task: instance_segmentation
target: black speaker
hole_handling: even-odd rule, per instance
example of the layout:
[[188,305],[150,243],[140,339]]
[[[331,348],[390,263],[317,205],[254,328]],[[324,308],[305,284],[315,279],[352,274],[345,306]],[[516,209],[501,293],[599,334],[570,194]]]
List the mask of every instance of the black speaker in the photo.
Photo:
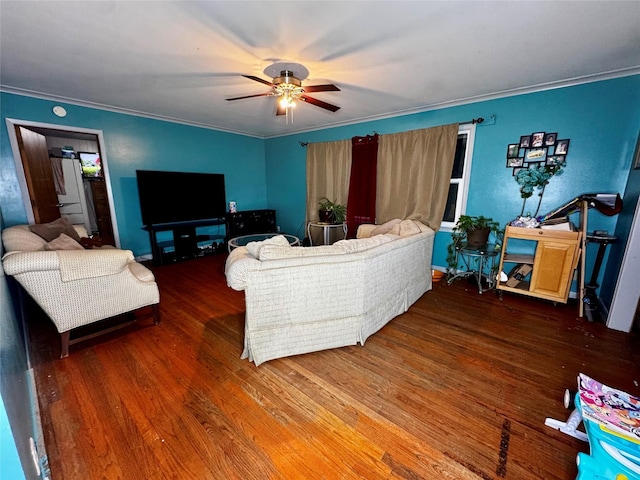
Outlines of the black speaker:
[[226,215],[227,225],[227,238],[229,239],[241,236],[262,233],[273,233],[277,231],[276,218],[276,214],[275,210],[270,210],[267,209],[263,210],[241,211],[234,213],[230,213]]

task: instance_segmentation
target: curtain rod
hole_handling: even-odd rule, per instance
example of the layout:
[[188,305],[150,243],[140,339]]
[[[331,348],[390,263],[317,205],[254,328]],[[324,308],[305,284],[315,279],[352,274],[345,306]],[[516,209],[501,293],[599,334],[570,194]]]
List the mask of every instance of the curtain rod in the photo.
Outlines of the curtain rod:
[[[468,123],[475,124],[479,124],[483,123],[485,119],[483,117],[479,117],[463,122],[459,122],[457,123],[464,124]],[[310,142],[305,142],[299,141],[299,144],[303,147],[304,147],[308,146]],[[378,133],[374,131],[374,135]]]

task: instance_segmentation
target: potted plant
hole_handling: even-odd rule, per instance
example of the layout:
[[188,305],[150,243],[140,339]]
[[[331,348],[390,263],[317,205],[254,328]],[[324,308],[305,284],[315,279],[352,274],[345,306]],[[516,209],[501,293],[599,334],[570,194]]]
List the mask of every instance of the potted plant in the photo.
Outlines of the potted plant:
[[515,178],[520,187],[520,194],[523,201],[522,209],[520,215],[522,217],[525,211],[526,200],[533,195],[534,189],[537,189],[539,197],[537,208],[533,217],[537,217],[545,189],[552,177],[563,173],[563,167],[567,165],[565,160],[557,164],[549,165],[542,165],[532,166],[528,168],[524,168],[518,172]]
[[493,233],[499,241],[502,232],[499,223],[488,217],[461,215],[455,225],[451,233],[451,241],[447,247],[447,262],[448,266],[447,271],[448,275],[455,274],[457,267],[457,257],[456,252],[459,247],[464,243],[471,247],[481,247],[487,244],[490,234]]
[[346,206],[333,202],[329,200],[325,197],[320,199],[319,206],[319,220],[322,222],[334,224],[340,224],[346,222]]

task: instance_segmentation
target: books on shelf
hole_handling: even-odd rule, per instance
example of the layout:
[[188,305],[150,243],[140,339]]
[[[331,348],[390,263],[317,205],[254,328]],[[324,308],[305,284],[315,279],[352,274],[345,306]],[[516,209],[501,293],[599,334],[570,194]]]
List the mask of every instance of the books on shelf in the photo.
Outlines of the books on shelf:
[[547,220],[540,223],[539,228],[544,229],[556,230],[565,231],[576,231],[575,227],[566,216],[564,217],[556,218]]

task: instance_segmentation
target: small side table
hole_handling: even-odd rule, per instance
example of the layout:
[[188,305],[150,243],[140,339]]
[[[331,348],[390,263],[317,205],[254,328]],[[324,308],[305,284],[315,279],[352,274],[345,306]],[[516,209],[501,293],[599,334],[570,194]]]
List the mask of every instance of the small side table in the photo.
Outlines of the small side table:
[[[469,246],[465,243],[456,247],[456,269],[460,258],[466,270],[465,270],[448,279],[449,286],[456,278],[466,278],[472,276],[476,279],[478,286],[479,294],[494,288],[496,284],[495,272],[496,260],[500,251],[496,249],[496,244],[487,244],[479,247]],[[486,280],[487,288],[483,288],[483,280]],[[484,272],[488,269],[488,273]]]
[[268,233],[264,234],[253,234],[237,237],[229,240],[228,245],[228,251],[230,252],[234,249],[242,246],[246,246],[249,242],[263,241],[272,238],[276,236],[284,236],[288,241],[291,246],[296,246],[300,245],[298,237],[292,235],[280,233]]
[[347,227],[346,223],[338,224],[334,224],[322,222],[309,222],[307,228],[307,232],[310,243],[313,247],[313,242],[311,234],[311,228],[314,227],[323,229],[323,239],[324,245],[329,245],[331,242],[331,229],[341,229],[343,233],[343,239],[345,239],[347,235]]

